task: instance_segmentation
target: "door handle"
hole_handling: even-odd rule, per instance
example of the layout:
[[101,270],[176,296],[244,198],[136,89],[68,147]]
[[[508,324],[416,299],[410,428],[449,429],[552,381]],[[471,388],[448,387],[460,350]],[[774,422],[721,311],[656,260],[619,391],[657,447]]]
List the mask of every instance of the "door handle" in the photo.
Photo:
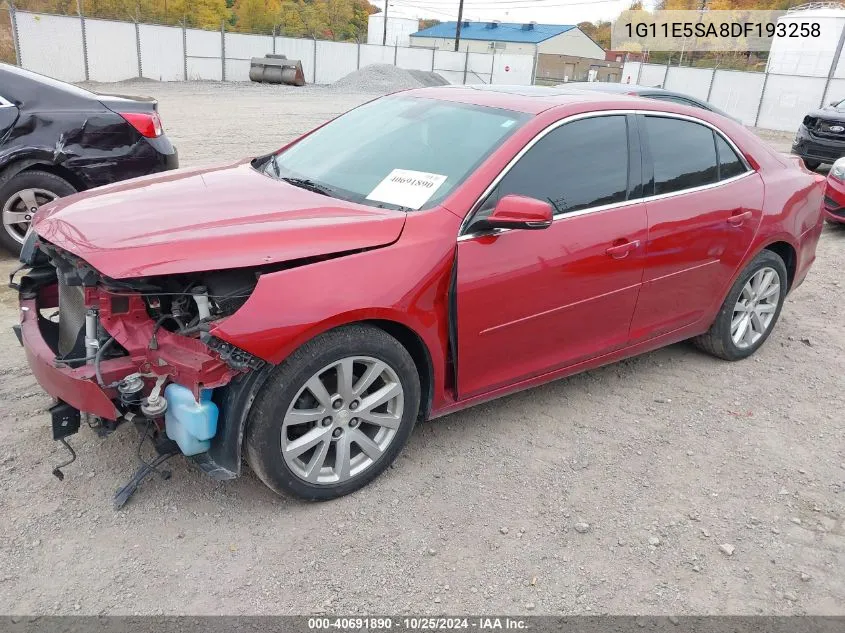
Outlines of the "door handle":
[[733,213],[728,219],[727,222],[732,226],[738,227],[742,225],[745,221],[751,219],[753,213],[749,210],[744,211],[738,210]]
[[632,251],[638,247],[640,243],[638,239],[632,241],[628,241],[618,245],[610,247],[606,249],[606,254],[615,259],[623,259]]

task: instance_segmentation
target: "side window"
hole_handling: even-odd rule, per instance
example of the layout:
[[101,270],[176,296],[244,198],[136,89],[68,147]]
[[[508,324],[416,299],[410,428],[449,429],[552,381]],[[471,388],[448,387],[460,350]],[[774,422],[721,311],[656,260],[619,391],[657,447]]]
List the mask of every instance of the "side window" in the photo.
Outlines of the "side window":
[[720,180],[728,179],[739,175],[747,171],[746,166],[733,149],[721,135],[716,132],[715,137],[720,169],[719,174]]
[[711,129],[705,126],[685,120],[665,117],[645,116],[644,118],[654,170],[654,194],[663,194],[700,186],[717,182],[718,168],[716,152]]
[[552,131],[542,138],[515,164],[483,204],[475,219],[487,217],[502,196],[510,194],[523,195],[550,202],[555,210],[556,215],[627,200],[628,187],[628,154],[627,125],[625,116],[613,115],[589,118],[568,123]]

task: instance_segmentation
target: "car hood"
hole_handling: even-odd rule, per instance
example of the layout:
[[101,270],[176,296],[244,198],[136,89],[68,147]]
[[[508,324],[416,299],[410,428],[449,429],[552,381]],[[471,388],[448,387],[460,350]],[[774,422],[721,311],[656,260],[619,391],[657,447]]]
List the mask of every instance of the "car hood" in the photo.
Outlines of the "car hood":
[[825,108],[813,110],[807,113],[807,116],[818,118],[828,118],[840,120],[845,119],[845,110],[839,109],[829,106],[825,107]]
[[102,274],[115,279],[264,265],[387,245],[399,239],[406,217],[403,212],[376,208],[324,196],[266,176],[245,161],[220,167],[171,171],[102,187],[55,201],[39,210],[33,225],[36,232],[47,241],[85,260]]

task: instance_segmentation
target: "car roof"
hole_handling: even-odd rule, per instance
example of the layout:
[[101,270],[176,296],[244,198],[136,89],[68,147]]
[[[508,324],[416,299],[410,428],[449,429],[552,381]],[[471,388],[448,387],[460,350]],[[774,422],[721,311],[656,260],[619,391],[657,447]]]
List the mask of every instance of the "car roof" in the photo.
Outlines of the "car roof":
[[581,104],[586,103],[605,104],[609,101],[616,103],[640,103],[639,98],[622,94],[616,95],[598,94],[591,91],[566,87],[521,86],[501,85],[471,85],[469,86],[443,86],[414,89],[398,93],[399,96],[409,96],[436,99],[504,109],[535,115],[553,108],[570,104]]
[[644,92],[665,93],[671,92],[660,88],[633,84],[610,82],[570,82],[567,86],[580,86],[585,90],[597,91],[610,93],[633,94],[639,94]]
[[0,91],[5,98],[11,101],[19,103],[32,103],[36,101],[50,103],[61,103],[68,105],[75,103],[97,101],[98,95],[77,86],[9,64],[0,63]]

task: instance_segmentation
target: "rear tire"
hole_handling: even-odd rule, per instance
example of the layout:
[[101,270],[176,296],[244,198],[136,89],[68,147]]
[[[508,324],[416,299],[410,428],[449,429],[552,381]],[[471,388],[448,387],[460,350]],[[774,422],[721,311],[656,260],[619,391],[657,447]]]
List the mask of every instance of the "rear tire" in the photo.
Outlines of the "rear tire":
[[38,170],[27,170],[0,181],[0,246],[17,256],[20,252],[24,237],[37,208],[57,198],[73,194],[77,191],[70,183],[55,174]]
[[354,492],[369,483],[394,461],[412,432],[420,406],[420,380],[413,360],[407,350],[395,339],[379,328],[362,324],[342,327],[323,334],[306,343],[275,369],[261,389],[249,413],[245,438],[246,460],[261,480],[278,494],[288,493],[307,500],[328,500]]
[[778,319],[786,296],[788,273],[783,260],[772,251],[763,250],[744,269],[733,285],[708,332],[693,339],[693,343],[699,348],[712,355],[725,360],[734,361],[746,358],[758,350],[771,333]]

